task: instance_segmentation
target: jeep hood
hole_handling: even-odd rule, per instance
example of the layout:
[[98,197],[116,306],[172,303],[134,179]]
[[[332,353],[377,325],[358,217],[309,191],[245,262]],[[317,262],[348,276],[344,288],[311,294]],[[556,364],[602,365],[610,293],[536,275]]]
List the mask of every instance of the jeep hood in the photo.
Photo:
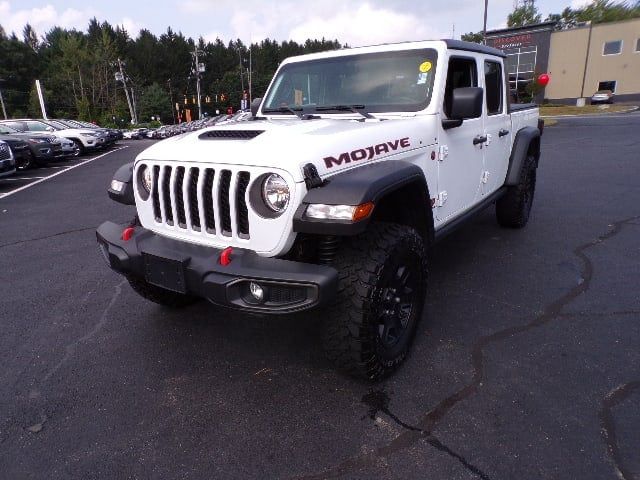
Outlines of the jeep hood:
[[139,154],[135,161],[152,160],[187,162],[208,162],[219,165],[237,165],[263,167],[287,170],[297,183],[304,180],[302,169],[308,163],[314,164],[322,178],[343,170],[427,146],[436,143],[436,116],[419,116],[382,121],[378,120],[321,119],[305,120],[294,119],[246,121],[212,127],[188,133],[160,141]]

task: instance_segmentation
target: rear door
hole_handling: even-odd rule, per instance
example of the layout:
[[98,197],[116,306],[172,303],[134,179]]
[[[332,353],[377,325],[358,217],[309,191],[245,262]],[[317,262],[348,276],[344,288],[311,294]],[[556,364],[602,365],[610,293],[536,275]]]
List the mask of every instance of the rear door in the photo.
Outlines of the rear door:
[[[438,167],[438,194],[430,193],[435,199],[435,212],[438,223],[444,224],[475,204],[480,196],[481,175],[484,168],[483,159],[483,143],[474,143],[474,138],[482,136],[484,131],[483,117],[464,120],[461,126],[445,129],[441,125],[439,134],[440,152]],[[442,111],[442,118],[450,118],[452,94],[455,88],[480,86],[479,75],[482,58],[479,54],[454,54],[449,59]]]
[[495,191],[503,185],[506,176],[511,146],[511,123],[510,116],[507,110],[507,99],[502,64],[498,59],[486,58],[483,62],[483,76],[485,95],[485,133],[487,140],[484,150],[484,160],[485,166],[481,176],[482,180],[482,194],[487,195]]

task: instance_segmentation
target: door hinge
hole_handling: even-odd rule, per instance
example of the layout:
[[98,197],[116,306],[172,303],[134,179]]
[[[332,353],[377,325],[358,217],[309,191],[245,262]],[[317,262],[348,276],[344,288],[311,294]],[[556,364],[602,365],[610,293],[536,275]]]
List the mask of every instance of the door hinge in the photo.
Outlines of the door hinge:
[[447,191],[442,191],[441,193],[440,191],[436,199],[435,204],[436,207],[441,207],[446,203],[448,196]]
[[481,182],[484,184],[488,183],[489,173],[489,171],[483,171],[481,177]]
[[438,155],[438,159],[439,161],[443,161],[448,157],[449,151],[448,146],[446,145],[441,145],[440,147],[439,145]]

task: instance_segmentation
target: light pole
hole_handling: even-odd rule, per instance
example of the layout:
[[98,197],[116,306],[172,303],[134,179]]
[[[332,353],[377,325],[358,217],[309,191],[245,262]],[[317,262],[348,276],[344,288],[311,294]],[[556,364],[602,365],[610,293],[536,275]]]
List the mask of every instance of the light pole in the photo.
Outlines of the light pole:
[[[8,118],[7,115],[4,100],[2,95],[2,91],[0,88],[0,102],[2,109],[5,121]],[[4,82],[5,81],[4,79],[0,79],[0,82]]]

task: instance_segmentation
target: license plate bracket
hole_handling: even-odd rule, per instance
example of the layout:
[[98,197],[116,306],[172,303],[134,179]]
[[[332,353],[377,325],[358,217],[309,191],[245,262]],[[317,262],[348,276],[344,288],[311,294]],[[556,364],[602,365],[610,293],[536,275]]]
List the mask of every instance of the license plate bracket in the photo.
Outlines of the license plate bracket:
[[145,278],[148,283],[179,293],[186,294],[185,271],[186,261],[166,258],[143,252],[143,256],[145,273]]

